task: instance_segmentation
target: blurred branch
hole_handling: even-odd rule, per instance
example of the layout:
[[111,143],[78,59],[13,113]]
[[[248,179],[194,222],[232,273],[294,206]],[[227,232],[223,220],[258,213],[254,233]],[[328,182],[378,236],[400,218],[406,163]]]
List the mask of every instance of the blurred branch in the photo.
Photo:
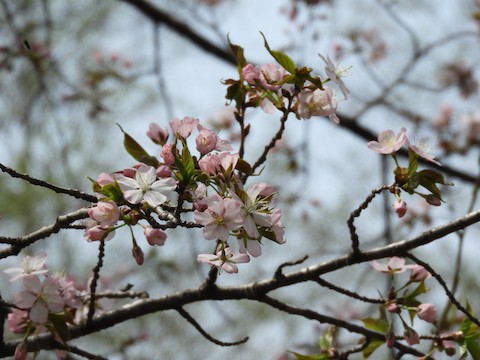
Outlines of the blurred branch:
[[165,12],[156,6],[147,1],[141,0],[120,0],[131,5],[155,23],[161,23],[166,25],[169,29],[186,38],[205,51],[231,64],[236,66],[236,59],[230,51],[222,48],[214,44],[209,40],[194,31],[185,23],[173,17],[172,15]]

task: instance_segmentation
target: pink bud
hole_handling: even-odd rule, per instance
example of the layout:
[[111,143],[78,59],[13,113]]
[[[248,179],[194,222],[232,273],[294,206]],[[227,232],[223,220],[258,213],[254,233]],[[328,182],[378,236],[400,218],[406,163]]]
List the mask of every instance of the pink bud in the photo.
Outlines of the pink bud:
[[406,214],[407,210],[407,205],[403,200],[399,199],[397,199],[393,205],[394,209],[397,214],[399,218],[401,218]]
[[397,304],[398,303],[392,302],[388,302],[386,305],[386,309],[391,313],[400,313],[400,309]]
[[114,183],[114,180],[112,176],[106,173],[102,172],[103,173],[100,173],[96,181],[101,186],[103,186],[109,184]]
[[387,332],[386,337],[386,343],[387,347],[392,348],[393,348],[394,345],[396,341],[395,334],[391,330]]
[[171,169],[168,166],[164,165],[160,165],[156,170],[156,175],[160,178],[170,178],[172,174],[172,173]]
[[25,343],[22,342],[16,347],[14,355],[14,360],[26,360],[28,352],[26,346],[25,348]]
[[425,198],[426,201],[431,205],[436,206],[440,206],[441,204],[441,200],[439,198],[432,195],[427,195]]
[[163,246],[167,238],[167,234],[163,231],[159,229],[149,226],[144,229],[144,233],[146,237],[147,241],[150,245],[155,246],[153,245]]
[[101,227],[107,228],[114,225],[119,220],[120,214],[120,210],[115,202],[111,201],[99,201],[95,207],[91,208],[88,212],[89,217],[93,219],[98,222]]
[[155,123],[150,123],[149,128],[147,132],[147,136],[155,143],[163,146],[166,143],[169,136],[168,129],[162,127]]
[[424,304],[420,304],[417,308],[417,316],[421,319],[428,322],[433,323],[435,322],[437,317],[437,313],[435,308],[433,304],[429,303],[422,303]]
[[216,133],[214,131],[207,129],[202,129],[196,139],[196,147],[199,152],[203,155],[204,155],[210,152],[216,148],[217,141],[218,137]]
[[160,156],[161,155],[163,158],[165,163],[170,165],[175,163],[175,158],[173,152],[173,148],[174,144],[169,143],[164,145],[163,146]]
[[253,65],[252,64],[248,64],[242,68],[242,75],[246,82],[251,85],[255,85],[255,80],[259,78],[259,72],[257,68]]
[[417,265],[413,265],[412,270],[410,276],[410,280],[414,282],[420,282],[425,280],[431,277],[432,276],[423,266],[416,264]]
[[405,339],[409,345],[412,345],[419,344],[420,340],[418,333],[413,329],[411,328],[406,328],[404,333]]
[[144,261],[144,254],[141,248],[136,244],[134,244],[134,246],[132,249],[132,254],[136,261],[138,265],[143,265]]

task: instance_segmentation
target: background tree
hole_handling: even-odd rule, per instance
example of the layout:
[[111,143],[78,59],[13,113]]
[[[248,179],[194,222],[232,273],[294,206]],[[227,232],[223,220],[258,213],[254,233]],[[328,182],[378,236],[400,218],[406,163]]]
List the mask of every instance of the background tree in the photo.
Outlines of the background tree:
[[[414,237],[422,231],[458,218],[475,209],[478,135],[476,65],[478,57],[476,11],[475,2],[445,2],[440,6],[426,0],[415,5],[376,1],[308,2],[295,1],[253,9],[245,2],[156,2],[135,1],[70,4],[46,1],[2,1],[2,46],[0,55],[2,91],[2,164],[63,187],[90,191],[87,176],[94,178],[102,171],[112,172],[125,167],[129,154],[118,152],[122,134],[114,124],[119,123],[133,138],[146,140],[144,133],[151,120],[166,126],[171,117],[189,115],[206,119],[239,147],[239,129],[229,111],[223,109],[225,88],[219,80],[237,77],[236,61],[227,44],[227,32],[234,43],[244,45],[248,61],[259,64],[272,61],[258,32],[263,31],[273,49],[284,48],[299,65],[315,66],[315,72],[322,73],[324,65],[316,54],[320,52],[351,68],[352,76],[344,79],[350,91],[348,101],[339,101],[339,128],[318,117],[306,122],[289,119],[285,135],[258,180],[269,179],[278,187],[288,242],[280,247],[268,246],[268,261],[253,262],[235,277],[221,275],[219,285],[235,285],[271,278],[280,264],[310,256],[301,266],[318,264],[340,257],[351,250],[351,235],[345,221],[373,189],[392,182],[393,163],[369,151],[365,142],[376,139],[381,130],[407,128],[409,135],[427,136],[443,166],[427,165],[442,172],[455,186],[442,189],[445,205],[433,209],[420,199],[401,196],[409,206],[404,220],[396,220],[391,205],[396,198],[392,195],[376,198],[355,222],[363,247],[372,248]],[[102,337],[86,337],[78,346],[95,344],[106,357],[116,353],[139,358],[159,352],[159,356],[185,358],[214,352],[219,358],[226,355],[242,358],[251,353],[273,358],[287,348],[303,353],[316,353],[319,349],[309,347],[326,329],[268,309],[262,304],[245,302],[196,304],[187,310],[211,335],[224,334],[233,340],[249,335],[250,341],[236,348],[219,348],[200,337],[194,328],[178,321],[178,313],[166,312],[130,321],[127,330],[100,333]],[[154,297],[198,286],[205,279],[205,269],[190,261],[178,262],[177,255],[193,232],[177,230],[168,233],[171,242],[160,250],[147,253],[146,263],[140,270],[132,259],[128,232],[107,251],[101,278],[104,287],[119,290],[131,282],[139,292],[147,290]],[[54,194],[2,175],[2,236],[22,236],[54,221],[57,216],[85,207],[85,202]],[[475,227],[416,250],[415,255],[434,268],[464,306],[468,298],[474,310],[479,308],[473,295],[479,288],[473,272]],[[336,319],[376,316],[378,305],[357,305],[350,296],[326,289],[324,282],[320,287],[303,284],[280,290],[278,296],[288,304],[313,304],[309,308]],[[49,267],[75,272],[84,286],[97,262],[97,247],[79,242],[79,232],[66,232],[26,248],[23,253],[49,252]],[[325,278],[353,292],[374,298],[388,287],[368,264],[327,274]],[[278,128],[279,116],[258,113],[249,120],[251,135],[245,145],[245,160],[254,162]],[[443,310],[448,303],[439,284],[428,279],[431,292],[425,299],[438,305],[442,330],[454,330],[453,320],[460,313]],[[4,278],[2,296],[7,300],[14,290]],[[144,333],[153,344],[163,341],[161,348],[143,347]],[[341,332],[336,346],[356,342]],[[193,259],[200,251],[196,242],[188,241]],[[398,250],[375,255],[381,257],[406,254]],[[12,266],[17,259],[2,260],[2,267]],[[454,224],[452,230],[463,228],[465,221]],[[263,350],[265,341],[277,346]],[[118,269],[118,257],[126,266]],[[376,23],[364,21],[375,15]],[[271,325],[256,325],[258,319]],[[431,342],[421,349],[425,354]],[[82,257],[75,256],[80,246]],[[237,322],[245,318],[245,327]],[[159,151],[152,146],[148,153]]]

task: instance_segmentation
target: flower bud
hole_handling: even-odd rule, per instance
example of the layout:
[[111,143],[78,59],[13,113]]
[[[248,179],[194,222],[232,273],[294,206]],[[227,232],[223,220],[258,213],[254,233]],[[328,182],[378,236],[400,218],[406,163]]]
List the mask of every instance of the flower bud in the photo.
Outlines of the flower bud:
[[393,205],[394,209],[397,214],[399,218],[401,218],[406,214],[407,210],[407,205],[404,200],[398,199],[397,199]]
[[144,261],[144,254],[141,248],[136,244],[135,243],[132,249],[132,254],[136,261],[138,265],[143,265]]
[[435,308],[433,304],[429,303],[422,303],[424,304],[420,304],[417,308],[417,316],[421,319],[428,322],[433,323],[435,322],[437,317],[437,313]]
[[431,277],[432,276],[423,266],[416,264],[418,265],[413,265],[412,270],[410,276],[410,280],[414,282],[420,282],[425,280]]

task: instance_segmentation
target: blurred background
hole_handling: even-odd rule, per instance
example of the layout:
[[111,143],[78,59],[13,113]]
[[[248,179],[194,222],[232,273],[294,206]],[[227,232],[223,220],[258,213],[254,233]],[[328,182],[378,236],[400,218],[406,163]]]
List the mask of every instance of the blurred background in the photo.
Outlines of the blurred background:
[[[431,227],[448,222],[476,208],[480,123],[478,84],[480,3],[470,0],[365,0],[304,0],[254,1],[236,0],[126,0],[122,1],[0,0],[0,163],[59,186],[91,192],[89,177],[96,179],[100,172],[110,173],[136,164],[122,146],[123,137],[117,123],[156,157],[162,150],[145,136],[151,121],[167,127],[171,117],[193,116],[238,147],[239,131],[225,98],[226,87],[221,81],[239,76],[230,55],[227,39],[245,48],[246,60],[255,64],[274,62],[265,49],[260,32],[264,33],[272,49],[284,50],[298,63],[311,67],[324,79],[324,66],[319,53],[350,70],[344,80],[351,93],[347,101],[338,90],[340,125],[335,127],[327,118],[289,119],[286,134],[271,154],[260,176],[250,179],[251,183],[266,181],[277,186],[287,241],[284,245],[265,242],[262,256],[241,267],[238,275],[221,274],[219,284],[234,285],[270,278],[281,263],[310,255],[305,265],[317,264],[348,252],[350,243],[346,220],[374,188],[393,182],[393,160],[370,151],[365,144],[383,130],[406,128],[410,139],[427,138],[433,152],[444,166],[444,177],[456,185],[443,189],[445,204],[434,208],[418,197],[402,196],[410,208],[405,218],[399,220],[392,211],[393,195],[377,198],[356,223],[361,243],[365,249],[411,237]],[[287,349],[309,354],[318,351],[316,343],[326,327],[247,301],[192,304],[187,309],[211,335],[224,341],[236,341],[248,335],[251,340],[235,348],[223,348],[209,342],[175,312],[153,314],[73,342],[113,359],[288,359]],[[160,296],[200,285],[209,269],[196,263],[196,254],[213,251],[199,230],[170,230],[165,247],[155,248],[139,242],[146,254],[145,264],[139,268],[131,256],[131,239],[128,230],[122,231],[107,245],[101,288],[121,289],[130,282],[136,291],[148,291],[151,296]],[[0,178],[0,236],[21,236],[54,222],[56,217],[89,204],[39,188],[1,173]],[[465,303],[467,297],[478,310],[478,226],[473,226],[461,234],[453,234],[414,252],[434,267],[450,285],[459,274],[458,298]],[[36,243],[21,254],[48,253],[49,268],[75,275],[80,287],[85,285],[96,263],[97,244],[85,241],[81,231],[68,230]],[[275,296],[296,305],[352,321],[377,314],[376,307],[353,301],[314,284],[302,284],[275,292]],[[324,276],[329,280],[366,296],[376,297],[387,288],[386,278],[364,264]],[[246,114],[252,130],[247,142],[245,159],[253,164],[280,125],[280,114],[266,114],[259,109]],[[443,291],[430,279],[431,292],[423,297],[443,312],[448,303]],[[4,275],[0,276],[3,299],[10,299],[15,290]],[[358,338],[344,334],[341,345],[355,344]],[[18,262],[11,258],[1,261],[0,270]],[[40,359],[54,358],[54,354],[42,353]],[[453,322],[456,313],[447,315]]]

